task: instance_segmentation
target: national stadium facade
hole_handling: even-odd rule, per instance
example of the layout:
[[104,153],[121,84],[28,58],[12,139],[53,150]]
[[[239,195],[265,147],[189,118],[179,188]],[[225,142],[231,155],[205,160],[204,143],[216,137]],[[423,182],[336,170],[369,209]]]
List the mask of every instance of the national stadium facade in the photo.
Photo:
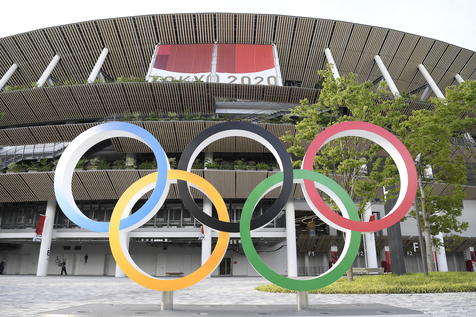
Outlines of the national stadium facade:
[[[431,107],[426,101],[432,95],[443,99],[445,87],[476,78],[476,52],[425,37],[384,28],[339,21],[279,15],[201,13],[138,16],[83,22],[37,30],[0,39],[0,112],[5,114],[0,123],[0,186],[0,261],[4,262],[5,274],[60,274],[58,264],[64,260],[70,275],[122,275],[111,254],[106,233],[96,233],[81,229],[64,216],[56,203],[53,188],[54,164],[70,141],[87,129],[103,122],[118,120],[132,122],[150,131],[160,141],[174,166],[184,148],[197,133],[223,120],[234,118],[255,122],[278,137],[294,129],[292,124],[280,122],[280,117],[306,97],[311,103],[318,98],[322,81],[317,72],[331,63],[334,76],[351,72],[357,73],[360,80],[369,80],[375,84],[384,79],[395,96],[406,90],[420,100],[410,102],[406,111]],[[217,234],[203,227],[183,206],[174,184],[164,205],[150,221],[130,234],[130,252],[137,265],[150,274],[158,276],[179,276],[194,271],[209,255]],[[326,271],[336,259],[343,245],[342,235],[312,216],[299,187],[295,187],[292,200],[278,217],[254,235],[255,246],[265,261],[280,274],[316,275]],[[117,200],[128,186],[154,169],[153,157],[146,145],[124,138],[114,138],[90,148],[73,176],[73,194],[84,214],[94,220],[107,221]],[[241,137],[231,137],[209,145],[193,165],[194,171],[215,185],[226,201],[232,221],[239,221],[244,201],[252,189],[275,170],[275,159],[261,144]],[[449,250],[441,248],[434,252],[439,270],[464,271],[475,261],[476,231],[475,129],[454,146],[472,150],[466,159],[469,170],[462,220],[469,221],[469,227]],[[385,230],[366,235],[354,268],[391,268],[392,240]],[[212,275],[227,276],[253,276],[257,274],[246,260],[237,233],[233,235],[224,260]],[[401,241],[407,272],[421,271],[416,224],[411,218],[401,223]],[[383,218],[387,207],[380,201],[374,201],[366,212],[366,217]],[[260,203],[258,213],[271,203],[278,193],[272,192]],[[210,202],[193,193],[206,212],[212,212]],[[446,184],[432,184],[443,193],[447,189]],[[286,253],[297,248],[297,259]]]

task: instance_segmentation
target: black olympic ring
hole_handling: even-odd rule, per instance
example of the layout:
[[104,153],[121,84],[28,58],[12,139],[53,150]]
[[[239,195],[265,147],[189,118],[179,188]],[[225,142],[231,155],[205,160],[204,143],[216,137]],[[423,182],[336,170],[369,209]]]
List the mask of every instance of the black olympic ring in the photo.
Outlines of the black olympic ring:
[[[272,152],[279,161],[283,174],[283,181],[280,193],[278,197],[271,206],[266,209],[263,214],[251,220],[251,229],[253,230],[264,226],[275,218],[283,209],[291,194],[293,187],[293,170],[290,156],[287,152],[283,144],[278,138],[268,131],[258,125],[244,122],[224,122],[206,129],[196,136],[185,148],[180,158],[177,168],[186,171],[190,171],[193,162],[200,152],[209,144],[224,137],[241,136],[249,138],[249,132],[253,133],[258,140],[254,139],[262,144]],[[240,232],[239,223],[224,222],[217,219],[204,213],[202,209],[196,204],[190,193],[188,185],[186,181],[178,180],[177,182],[179,193],[186,209],[198,220],[204,225],[216,230],[226,232]],[[240,131],[248,132],[242,134],[241,135]]]

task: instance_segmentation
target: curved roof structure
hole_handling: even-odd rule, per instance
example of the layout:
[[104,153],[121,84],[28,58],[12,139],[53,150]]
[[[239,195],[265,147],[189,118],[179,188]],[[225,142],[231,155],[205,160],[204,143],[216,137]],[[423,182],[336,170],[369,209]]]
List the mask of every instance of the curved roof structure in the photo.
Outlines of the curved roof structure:
[[317,71],[324,68],[326,63],[324,48],[330,48],[340,73],[356,72],[361,80],[377,80],[382,76],[374,60],[375,54],[380,56],[399,89],[403,91],[412,91],[427,83],[418,69],[418,65],[423,63],[441,90],[454,83],[454,74],[459,74],[465,79],[476,79],[476,52],[426,37],[384,28],[340,21],[276,15],[221,13],[199,13],[195,14],[173,14],[140,16],[90,21],[42,29],[11,36],[0,39],[0,74],[4,74],[14,62],[19,66],[9,81],[9,85],[29,86],[37,81],[55,54],[60,55],[60,60],[51,75],[60,82],[78,83],[85,82],[103,48],[108,48],[109,52],[102,69],[113,78],[125,76],[144,77],[156,44],[224,43],[275,44],[278,52],[283,82],[299,82],[302,87],[286,87],[205,83],[138,83],[76,84],[64,86],[4,91],[0,93],[0,111],[7,113],[0,126],[21,126],[75,120],[99,118],[113,114],[129,112],[171,111],[214,112],[212,99],[216,97],[237,98],[270,102],[296,103],[303,98],[313,100],[318,96],[319,78]]

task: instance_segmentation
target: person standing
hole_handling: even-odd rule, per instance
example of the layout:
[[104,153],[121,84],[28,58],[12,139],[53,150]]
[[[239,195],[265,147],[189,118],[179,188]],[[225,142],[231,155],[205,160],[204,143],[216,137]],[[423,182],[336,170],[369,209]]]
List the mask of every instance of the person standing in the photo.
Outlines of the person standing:
[[65,276],[67,275],[66,266],[66,261],[64,258],[61,263],[61,271],[60,275],[63,275],[63,272]]
[[5,267],[5,262],[2,260],[0,263],[0,275],[2,275],[4,271]]

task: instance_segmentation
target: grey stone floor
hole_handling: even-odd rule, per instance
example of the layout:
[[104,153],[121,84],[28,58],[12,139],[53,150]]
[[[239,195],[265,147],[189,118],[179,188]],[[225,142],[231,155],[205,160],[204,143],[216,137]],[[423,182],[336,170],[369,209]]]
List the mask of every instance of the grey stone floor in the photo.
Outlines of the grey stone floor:
[[[0,316],[34,316],[40,313],[59,309],[88,304],[160,304],[161,293],[143,288],[126,278],[100,277],[69,277],[52,276],[40,278],[32,276],[15,276],[1,275],[0,280]],[[173,301],[177,304],[214,305],[230,305],[245,304],[250,305],[295,304],[296,294],[279,294],[259,292],[253,289],[258,285],[266,283],[263,278],[209,278],[185,290],[175,292]],[[310,304],[342,304],[375,303],[390,305],[422,311],[432,316],[476,316],[475,304],[476,300],[476,293],[444,293],[440,294],[408,294],[404,295],[394,294],[362,295],[309,295]]]

